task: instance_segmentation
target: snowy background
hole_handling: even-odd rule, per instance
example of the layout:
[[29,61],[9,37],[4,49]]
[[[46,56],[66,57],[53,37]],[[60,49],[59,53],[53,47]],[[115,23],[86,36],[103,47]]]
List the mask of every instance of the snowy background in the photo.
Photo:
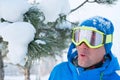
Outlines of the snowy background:
[[[0,0],[0,18],[3,18],[9,22],[13,22],[15,23],[10,23],[4,22],[6,23],[0,23],[0,33],[5,41],[9,41],[9,46],[8,44],[9,54],[8,52],[7,57],[6,61],[8,62],[8,61],[14,64],[20,63],[18,64],[24,65],[25,63],[24,59],[26,54],[28,43],[33,40],[35,32],[35,30],[33,26],[29,23],[25,22],[22,22],[23,18],[23,14],[31,7],[30,3],[29,5],[26,0]],[[115,28],[113,45],[112,50],[116,57],[117,56],[119,60],[120,63],[120,50],[118,49],[120,46],[120,39],[118,36],[118,34],[120,34],[119,26],[120,24],[120,15],[119,17],[120,11],[120,1],[119,1],[115,3],[117,4],[115,5],[103,5],[95,3],[88,3],[83,6],[74,12],[68,15],[67,19],[72,22],[80,21],[81,22],[83,20],[93,16],[101,16],[105,17],[109,19],[113,22]],[[43,4],[39,6],[43,11],[47,17],[46,19],[46,23],[48,21],[53,21],[57,18],[59,13],[63,13],[68,14],[69,10],[75,8],[83,2],[80,2],[85,0],[82,0],[43,0],[37,0],[35,1],[39,2]],[[6,75],[5,80],[24,80],[24,76],[20,78],[17,76],[15,77],[7,76]],[[59,62],[67,60],[66,58],[66,54],[64,54],[62,59],[58,57],[57,56],[57,61],[54,65],[58,64]],[[42,76],[43,77],[39,80],[47,80],[49,75],[49,73]],[[32,80],[36,80],[36,75],[32,75]],[[31,2],[33,1],[31,0],[30,0]],[[5,69],[8,70],[10,69]],[[64,52],[66,53],[66,51]],[[41,63],[42,65],[42,62]],[[52,67],[53,69],[53,66]]]

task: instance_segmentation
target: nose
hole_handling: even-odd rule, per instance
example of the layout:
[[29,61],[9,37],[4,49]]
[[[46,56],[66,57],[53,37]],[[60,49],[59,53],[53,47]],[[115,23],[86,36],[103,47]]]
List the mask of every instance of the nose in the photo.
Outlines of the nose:
[[86,49],[88,48],[87,44],[84,42],[82,42],[78,47]]

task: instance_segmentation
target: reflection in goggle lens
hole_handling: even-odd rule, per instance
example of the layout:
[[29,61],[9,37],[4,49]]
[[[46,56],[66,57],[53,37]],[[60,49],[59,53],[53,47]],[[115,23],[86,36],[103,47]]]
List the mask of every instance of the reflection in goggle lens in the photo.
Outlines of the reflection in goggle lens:
[[[72,34],[72,42],[77,46],[81,44],[83,42],[85,42],[89,47],[93,48],[97,48],[103,45],[105,41],[103,41],[107,38],[104,39],[104,35],[105,37],[104,33],[99,31],[94,28],[82,27],[76,27],[78,28],[74,28]],[[111,38],[111,34],[108,38],[108,39]],[[111,39],[110,40],[111,42]]]

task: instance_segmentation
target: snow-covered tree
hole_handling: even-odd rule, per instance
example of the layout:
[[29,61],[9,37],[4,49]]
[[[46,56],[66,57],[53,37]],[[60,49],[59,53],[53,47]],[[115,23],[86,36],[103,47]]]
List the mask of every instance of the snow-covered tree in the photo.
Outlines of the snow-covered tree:
[[68,15],[84,5],[86,3],[95,3],[95,2],[99,4],[112,4],[117,0],[86,0],[81,4],[79,6],[72,10],[70,10],[70,6],[68,2],[68,0],[41,0],[41,2],[39,3],[29,4],[25,1],[27,0],[11,0],[9,1],[5,0],[1,0],[0,3],[0,34],[6,42],[7,40],[8,42],[8,50],[7,57],[9,58],[10,62],[17,65],[18,64],[26,69],[25,70],[25,71],[28,76],[27,75],[26,80],[29,80],[29,70],[31,66],[33,60],[38,59],[42,56],[48,56],[61,55],[63,49],[64,50],[69,44],[70,42],[71,28],[78,24],[77,23],[73,23],[69,21],[66,19]]

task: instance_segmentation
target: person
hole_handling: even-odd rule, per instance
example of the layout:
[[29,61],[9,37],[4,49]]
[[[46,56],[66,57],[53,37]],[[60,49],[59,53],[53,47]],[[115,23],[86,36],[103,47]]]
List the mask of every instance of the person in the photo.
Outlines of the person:
[[120,78],[119,74],[116,73],[117,70],[120,70],[120,67],[118,62],[117,57],[114,56],[111,50],[113,42],[113,37],[114,27],[111,21],[106,18],[99,16],[94,16],[83,21],[80,25],[73,28],[72,33],[72,42],[70,45],[67,56],[68,60],[67,62],[63,62],[55,66],[51,73],[49,77],[49,80],[120,80]]

